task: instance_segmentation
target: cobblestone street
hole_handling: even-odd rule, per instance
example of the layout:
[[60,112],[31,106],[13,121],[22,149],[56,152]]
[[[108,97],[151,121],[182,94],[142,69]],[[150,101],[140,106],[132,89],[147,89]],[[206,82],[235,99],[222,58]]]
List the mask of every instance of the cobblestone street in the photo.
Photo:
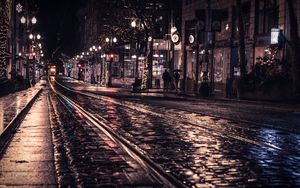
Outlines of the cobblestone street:
[[[269,103],[263,104],[235,102],[239,107],[232,103],[225,101],[206,101],[179,97],[175,96],[154,95],[146,96],[142,94],[133,96],[125,90],[112,89],[107,95],[101,96],[102,91],[79,82],[75,82],[69,79],[60,79],[58,83],[53,79],[47,87],[45,83],[39,85],[45,86],[40,97],[37,89],[24,94],[20,93],[2,98],[6,103],[6,109],[16,109],[13,114],[6,112],[2,124],[7,124],[8,119],[18,118],[19,109],[29,106],[27,100],[38,97],[32,108],[38,111],[30,110],[21,124],[10,142],[4,146],[2,157],[0,163],[1,168],[0,177],[3,181],[1,185],[66,186],[101,187],[244,187],[251,187],[255,186],[268,187],[295,187],[300,186],[300,144],[298,107],[294,105],[273,104]],[[31,169],[37,169],[37,172],[43,172],[46,164],[52,171],[48,171],[42,176],[29,173]],[[37,133],[41,139],[38,145],[31,141]],[[37,121],[37,113],[42,113],[43,118],[49,117],[49,120]],[[44,138],[40,135],[43,130],[50,130]],[[27,144],[24,150],[15,144]],[[79,91],[77,85],[81,87]]]
[[40,187],[77,188],[205,188],[300,187],[300,0],[75,0],[0,0],[0,187],[33,188]]
[[[287,129],[288,122],[273,123],[271,128],[259,124],[263,122],[272,123],[266,119],[275,111],[280,115],[293,114],[293,109],[287,108],[280,110],[276,106],[272,108],[268,107],[260,111],[261,118],[253,121],[251,113],[249,109],[244,112],[236,110],[232,105],[225,105],[224,109],[233,111],[229,117],[235,116],[243,116],[248,118],[248,122],[238,120],[234,121],[228,120],[228,116],[223,117],[222,109],[211,108],[207,105],[199,107],[194,111],[209,110],[210,115],[203,115],[184,110],[184,102],[162,101],[150,102],[146,100],[128,101],[105,97],[100,100],[96,100],[90,97],[78,95],[64,91],[67,95],[97,117],[106,119],[112,129],[122,135],[133,144],[137,146],[147,155],[167,172],[189,187],[214,186],[278,186],[282,185],[289,186],[299,186],[299,151],[300,135],[292,131],[298,125],[294,123]],[[174,108],[165,107],[172,102]],[[212,106],[224,106],[220,104],[212,104]],[[178,110],[179,106],[183,110]]]

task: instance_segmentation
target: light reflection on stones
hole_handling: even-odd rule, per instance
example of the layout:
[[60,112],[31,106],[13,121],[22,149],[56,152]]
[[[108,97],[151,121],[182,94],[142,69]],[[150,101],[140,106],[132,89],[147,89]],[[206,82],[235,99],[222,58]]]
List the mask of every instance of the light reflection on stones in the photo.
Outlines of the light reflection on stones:
[[[294,174],[294,179],[298,175],[299,159],[295,158],[290,158],[284,154],[274,151],[270,151],[254,145],[218,135],[210,131],[190,125],[186,123],[177,122],[171,119],[162,119],[149,114],[142,113],[118,106],[114,106],[117,111],[113,114],[120,120],[115,126],[128,140],[132,141],[140,147],[154,160],[162,166],[165,170],[186,184],[190,187],[238,186],[269,185],[268,178],[275,177],[274,186],[277,180],[282,181],[282,185],[290,185],[285,181],[285,176]],[[221,132],[235,134],[263,142],[269,137],[264,134],[248,127],[240,127],[235,123],[222,119],[198,115],[187,112],[170,110],[156,106],[128,103],[128,105],[134,105],[138,108],[145,106],[147,110],[166,115],[183,119],[206,126],[217,128]],[[96,109],[100,115],[108,116],[106,102],[101,101],[93,101],[85,107]],[[282,168],[286,164],[296,167],[290,171],[286,170],[282,177],[272,166]],[[294,137],[282,135],[281,141],[293,139],[294,138],[299,142],[299,136]],[[279,162],[271,159],[277,156],[281,156]],[[298,144],[295,148],[300,148]],[[261,171],[262,167],[266,171]],[[85,97],[84,100],[89,100]]]

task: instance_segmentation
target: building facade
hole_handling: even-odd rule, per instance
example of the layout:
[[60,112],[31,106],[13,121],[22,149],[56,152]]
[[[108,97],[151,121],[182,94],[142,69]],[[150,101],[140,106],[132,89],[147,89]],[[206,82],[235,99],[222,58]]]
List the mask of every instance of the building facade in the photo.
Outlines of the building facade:
[[[211,94],[224,97],[228,96],[232,97],[237,95],[234,79],[240,75],[240,63],[239,56],[240,34],[238,24],[238,14],[237,9],[241,10],[243,23],[246,63],[247,73],[251,73],[258,62],[265,58],[269,54],[273,59],[277,59],[288,64],[289,56],[289,45],[287,41],[291,40],[290,31],[292,27],[290,24],[289,13],[286,0],[241,0],[241,7],[237,7],[236,0],[184,0],[182,3],[182,30],[183,36],[182,51],[182,62],[181,67],[184,71],[183,79],[181,84],[185,92],[198,94],[206,72],[208,72],[208,78]],[[283,46],[279,48],[278,45],[271,44],[271,29],[279,30],[285,39]],[[299,1],[292,1],[295,13],[298,24],[300,20]],[[190,37],[196,35],[197,44],[191,44]],[[206,51],[208,57],[205,59]]]
[[[169,69],[178,68],[178,63],[181,59],[179,53],[180,45],[174,47],[170,41],[170,28],[175,25],[180,31],[181,25],[180,9],[181,1],[161,1],[157,0],[141,1],[108,1],[104,0],[100,1],[90,0],[85,4],[87,5],[78,12],[80,45],[83,52],[88,52],[91,47],[95,45],[102,47],[101,52],[98,51],[96,57],[90,55],[77,61],[85,60],[85,73],[90,74],[87,70],[89,66],[94,66],[92,61],[96,61],[96,71],[94,71],[97,82],[105,84],[101,79],[106,80],[108,69],[110,69],[114,81],[124,85],[131,85],[135,78],[144,79],[144,75],[151,71],[152,83],[158,83],[164,69]],[[151,30],[146,31],[139,24],[147,17],[151,22]],[[112,62],[104,56],[112,52],[118,56]],[[115,44],[110,45],[104,40],[115,38],[119,41]],[[151,62],[151,69],[148,65],[148,57],[150,50],[152,55]],[[135,21],[137,25],[135,28],[131,28],[131,21]],[[154,39],[150,42],[146,36]],[[135,16],[134,12],[140,14]],[[160,87],[156,84],[155,87]]]

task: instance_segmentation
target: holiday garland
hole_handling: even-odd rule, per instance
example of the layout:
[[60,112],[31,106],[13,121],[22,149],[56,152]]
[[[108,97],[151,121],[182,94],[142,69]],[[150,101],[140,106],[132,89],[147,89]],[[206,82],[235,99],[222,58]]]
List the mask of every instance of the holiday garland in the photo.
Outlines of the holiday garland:
[[9,28],[9,9],[11,2],[11,0],[0,0],[0,78],[3,78],[7,76],[6,70],[6,66],[7,64],[6,60],[8,56],[7,49],[8,34]]

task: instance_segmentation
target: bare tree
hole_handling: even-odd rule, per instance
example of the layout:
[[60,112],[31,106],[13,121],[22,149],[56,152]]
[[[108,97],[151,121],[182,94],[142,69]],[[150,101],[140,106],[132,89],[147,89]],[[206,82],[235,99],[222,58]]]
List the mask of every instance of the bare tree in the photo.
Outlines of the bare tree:
[[[146,59],[147,73],[142,77],[146,79],[145,83],[148,89],[152,87],[152,55],[153,51],[152,47],[153,39],[149,43],[148,39],[154,33],[152,33],[154,26],[155,21],[154,18],[159,10],[155,8],[156,4],[154,3],[150,5],[154,7],[149,8],[149,4],[147,2],[140,0],[123,0],[123,7],[120,7],[117,13],[115,9],[108,10],[110,17],[110,27],[100,35],[97,41],[105,45],[105,38],[107,35],[107,33],[113,33],[120,40],[118,44],[131,43],[137,43],[137,53],[139,54],[145,51]],[[136,20],[137,24],[136,28],[131,27],[131,22]]]

